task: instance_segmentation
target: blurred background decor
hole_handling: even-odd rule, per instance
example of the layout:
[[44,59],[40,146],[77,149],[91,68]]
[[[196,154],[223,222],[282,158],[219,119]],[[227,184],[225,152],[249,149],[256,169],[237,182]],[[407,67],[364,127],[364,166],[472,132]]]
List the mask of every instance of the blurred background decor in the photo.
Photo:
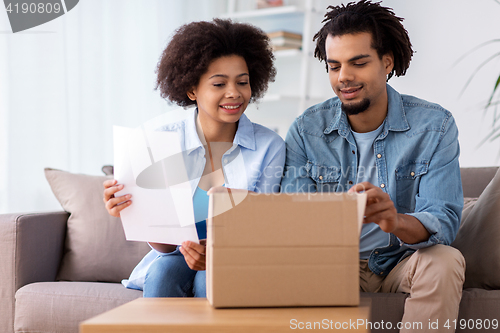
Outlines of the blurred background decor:
[[[312,56],[314,48],[312,37],[319,29],[327,6],[340,4],[341,0],[286,0],[279,6],[257,9],[257,0],[151,0],[146,2],[133,0],[81,0],[73,9],[57,19],[13,35],[6,10],[0,10],[0,213],[60,210],[60,205],[54,197],[44,176],[44,168],[48,167],[88,175],[100,175],[102,165],[113,165],[112,126],[138,127],[151,120],[167,118],[179,107],[168,104],[155,89],[155,69],[161,53],[175,29],[188,22],[224,17],[257,25],[267,33],[285,31],[303,36],[300,48],[275,51],[277,76],[266,95],[258,104],[250,105],[246,112],[251,120],[275,130],[284,138],[293,120],[308,107],[334,96],[324,65]],[[423,0],[382,0],[382,5],[393,8],[397,15],[405,18],[404,23],[416,51],[406,77],[391,78],[389,84],[402,93],[409,94],[440,104],[451,111],[458,125],[461,148],[461,167],[492,166],[497,164],[498,140],[476,147],[492,127],[494,112],[482,112],[499,74],[496,59],[480,70],[459,99],[457,95],[474,69],[498,50],[498,42],[485,45],[453,67],[453,63],[463,54],[486,41],[497,39],[500,30],[499,5],[491,0],[463,0],[445,1]],[[491,105],[499,99],[498,88]]]

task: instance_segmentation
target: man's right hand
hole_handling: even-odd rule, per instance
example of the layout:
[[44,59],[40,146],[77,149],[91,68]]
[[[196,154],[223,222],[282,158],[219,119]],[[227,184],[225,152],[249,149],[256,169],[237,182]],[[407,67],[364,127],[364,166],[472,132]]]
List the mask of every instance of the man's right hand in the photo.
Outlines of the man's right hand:
[[110,215],[116,217],[120,217],[120,211],[129,206],[132,202],[130,199],[132,195],[128,194],[123,196],[115,197],[115,193],[122,190],[125,186],[122,184],[117,185],[117,181],[113,179],[111,180],[107,180],[103,183],[104,189],[104,196],[103,200],[105,204],[107,210]]

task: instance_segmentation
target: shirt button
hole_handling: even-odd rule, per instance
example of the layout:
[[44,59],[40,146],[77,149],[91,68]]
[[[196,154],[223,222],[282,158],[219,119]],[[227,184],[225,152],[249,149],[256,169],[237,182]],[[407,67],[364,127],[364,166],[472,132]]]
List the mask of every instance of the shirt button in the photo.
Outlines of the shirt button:
[[223,160],[224,164],[227,164],[228,162],[227,158]]
[[349,181],[348,184],[351,185],[353,184],[353,181]]
[[412,177],[415,175],[415,172],[412,171],[410,174]]
[[380,275],[383,275],[383,272],[380,272]]
[[385,188],[385,184],[381,184],[380,186],[381,188]]
[[380,154],[381,153],[377,154],[377,158],[381,158],[383,156]]
[[320,175],[319,178],[319,180],[322,180],[323,178],[324,177]]
[[379,252],[377,251],[373,252],[376,254],[379,254]]
[[352,154],[355,154],[355,152],[356,151],[352,150]]

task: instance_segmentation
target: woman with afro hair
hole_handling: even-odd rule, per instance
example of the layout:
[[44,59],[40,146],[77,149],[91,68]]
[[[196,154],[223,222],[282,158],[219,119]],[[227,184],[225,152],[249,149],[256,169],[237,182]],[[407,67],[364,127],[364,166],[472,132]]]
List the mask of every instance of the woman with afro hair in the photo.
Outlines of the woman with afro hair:
[[[162,97],[183,107],[194,106],[185,119],[163,126],[161,130],[178,132],[190,178],[195,180],[192,193],[196,225],[200,243],[185,241],[179,246],[169,244],[149,243],[152,249],[135,268],[129,279],[122,282],[127,287],[144,291],[144,297],[206,297],[205,259],[206,219],[208,215],[208,190],[220,190],[221,186],[257,192],[278,192],[285,159],[285,143],[275,132],[252,122],[243,114],[248,104],[262,97],[277,73],[273,64],[274,58],[269,39],[263,31],[251,25],[231,22],[230,20],[215,19],[210,22],[192,22],[179,28],[163,52],[157,68],[157,85]],[[123,185],[118,185],[116,179],[104,182],[104,197],[109,214],[119,217],[120,211],[133,204],[128,195],[114,197],[115,193],[123,189]]]

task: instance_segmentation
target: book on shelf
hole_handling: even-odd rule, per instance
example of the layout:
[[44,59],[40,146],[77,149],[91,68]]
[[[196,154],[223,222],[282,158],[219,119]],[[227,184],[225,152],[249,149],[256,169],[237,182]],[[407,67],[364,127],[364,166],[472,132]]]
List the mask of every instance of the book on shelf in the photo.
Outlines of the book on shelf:
[[281,30],[280,31],[276,31],[267,33],[268,37],[272,39],[281,37],[282,38],[286,38],[296,40],[302,40],[302,35],[300,34],[290,32]]
[[285,31],[277,31],[275,32],[271,32],[267,34],[271,41],[274,50],[293,49],[300,49],[302,46],[302,35]]
[[257,0],[257,9],[261,9],[266,8],[283,6],[283,0]]

